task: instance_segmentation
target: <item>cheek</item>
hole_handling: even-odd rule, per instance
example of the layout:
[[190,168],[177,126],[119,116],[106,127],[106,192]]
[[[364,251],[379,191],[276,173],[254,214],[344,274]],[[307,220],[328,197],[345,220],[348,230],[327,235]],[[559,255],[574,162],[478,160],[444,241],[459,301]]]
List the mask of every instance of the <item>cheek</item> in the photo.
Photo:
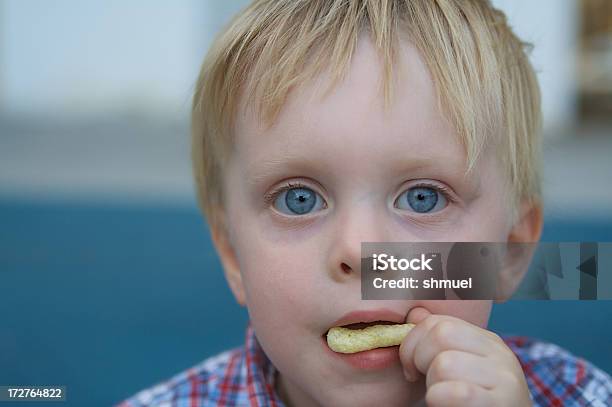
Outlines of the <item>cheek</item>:
[[267,235],[266,230],[253,219],[242,219],[236,229],[234,241],[246,296],[249,313],[254,324],[260,325],[261,329],[283,329],[308,325],[315,311],[318,295],[316,271],[320,271],[321,267],[317,262],[316,254],[306,244],[288,244],[280,245]]
[[229,221],[230,236],[242,278],[249,314],[254,324],[267,324],[271,330],[281,327],[285,329],[306,323],[311,316],[319,290],[315,290],[317,271],[321,270],[317,255],[318,251],[311,241],[292,239],[293,231],[280,239],[272,233],[273,229],[266,220],[266,215],[261,213],[252,197],[247,196],[244,187],[240,187],[239,177],[235,176],[234,171],[230,171],[227,204],[227,213]]
[[325,304],[325,298],[321,298],[320,282],[316,276],[321,267],[316,265],[316,256],[302,245],[290,246],[280,246],[256,232],[262,228],[245,222],[240,226],[248,230],[237,241],[241,271],[250,321],[257,335],[259,343],[278,369],[285,372],[295,370],[297,365],[304,368],[315,363],[311,355],[306,352],[296,352],[296,349],[316,349],[321,346],[319,335],[311,335],[320,331],[320,311],[317,304]]

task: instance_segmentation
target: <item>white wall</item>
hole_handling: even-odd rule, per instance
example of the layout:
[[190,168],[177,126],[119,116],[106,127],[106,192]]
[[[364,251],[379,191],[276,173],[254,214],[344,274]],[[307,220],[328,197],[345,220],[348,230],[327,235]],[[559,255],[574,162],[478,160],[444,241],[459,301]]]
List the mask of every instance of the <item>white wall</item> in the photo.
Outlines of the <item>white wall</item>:
[[574,125],[577,115],[577,54],[576,49],[578,41],[579,17],[578,0],[493,0],[494,4],[505,12],[509,19],[510,24],[521,38],[535,45],[531,60],[537,72],[542,92],[545,134],[549,137],[562,137]]
[[[0,0],[0,109],[9,113],[39,113],[57,115],[73,115],[131,110],[156,112],[160,114],[184,114],[188,110],[193,84],[203,57],[212,37],[237,10],[246,4],[248,0],[176,0],[171,2],[164,0],[93,0],[85,1],[63,0]],[[511,24],[522,38],[536,44],[532,60],[536,68],[542,89],[545,126],[553,133],[572,124],[576,116],[576,73],[575,48],[578,24],[577,0],[493,0],[494,4],[506,12]]]
[[0,108],[9,114],[40,114],[65,115],[96,114],[129,110],[142,110],[173,115],[188,109],[194,81],[214,27],[226,18],[218,13],[220,1],[182,0],[169,1],[163,0],[91,0],[85,1],[63,0],[0,0]]

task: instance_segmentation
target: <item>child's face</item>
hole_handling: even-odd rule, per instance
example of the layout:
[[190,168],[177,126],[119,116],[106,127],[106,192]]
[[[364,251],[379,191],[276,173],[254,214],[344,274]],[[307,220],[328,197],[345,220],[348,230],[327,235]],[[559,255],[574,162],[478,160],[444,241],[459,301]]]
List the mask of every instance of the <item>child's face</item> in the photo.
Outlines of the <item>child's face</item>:
[[[234,291],[240,301],[245,301],[260,343],[281,374],[281,390],[294,398],[325,401],[334,405],[387,405],[416,396],[419,390],[405,380],[398,360],[389,357],[388,353],[372,353],[370,359],[350,363],[327,348],[323,335],[341,318],[351,311],[384,310],[379,319],[402,322],[412,307],[423,306],[433,313],[456,316],[482,327],[486,326],[491,306],[491,301],[361,301],[360,296],[360,249],[362,241],[506,241],[510,230],[503,178],[491,150],[486,151],[470,179],[463,179],[467,156],[457,137],[438,109],[434,87],[423,61],[411,45],[405,42],[401,48],[401,64],[397,65],[392,107],[385,115],[378,83],[382,66],[369,40],[361,39],[346,80],[321,101],[315,91],[325,89],[313,83],[293,91],[273,128],[265,132],[250,110],[238,116],[236,146],[225,174],[226,220],[239,274],[232,277]],[[293,189],[267,201],[265,197],[288,182]]]

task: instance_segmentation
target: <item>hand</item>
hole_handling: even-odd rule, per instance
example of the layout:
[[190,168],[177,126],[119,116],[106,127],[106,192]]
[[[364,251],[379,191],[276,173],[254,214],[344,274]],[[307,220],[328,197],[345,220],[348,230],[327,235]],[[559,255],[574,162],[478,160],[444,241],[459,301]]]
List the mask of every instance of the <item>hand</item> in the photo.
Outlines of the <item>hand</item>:
[[409,314],[407,320],[417,325],[406,337],[400,346],[400,357],[407,380],[412,381],[418,380],[421,374],[426,375],[426,402],[428,406],[531,406],[530,393],[521,367],[517,358],[498,335],[457,318],[444,315],[433,315],[423,308],[414,308]]

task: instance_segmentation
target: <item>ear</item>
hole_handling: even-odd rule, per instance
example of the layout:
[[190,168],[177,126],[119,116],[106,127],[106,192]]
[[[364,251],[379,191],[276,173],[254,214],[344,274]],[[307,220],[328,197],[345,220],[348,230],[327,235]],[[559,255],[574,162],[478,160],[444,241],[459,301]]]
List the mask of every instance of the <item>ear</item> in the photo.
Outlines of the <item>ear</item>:
[[530,242],[534,243],[539,241],[541,236],[543,221],[542,205],[540,201],[532,202],[528,202],[526,201],[521,203],[521,207],[519,209],[519,214],[517,222],[513,225],[508,237],[509,242],[525,243]]
[[497,301],[502,302],[510,298],[520,284],[528,270],[536,248],[536,244],[539,240],[542,232],[543,218],[542,206],[539,201],[533,202],[526,201],[521,203],[519,210],[518,220],[512,225],[507,238],[508,243],[503,267],[501,268],[497,287]]
[[221,210],[217,212],[219,216],[215,222],[211,222],[210,227],[211,237],[216,250],[220,258],[224,271],[225,276],[237,302],[243,306],[246,304],[245,297],[245,293],[240,269],[235,250],[232,245],[231,238],[227,226],[225,212]]

